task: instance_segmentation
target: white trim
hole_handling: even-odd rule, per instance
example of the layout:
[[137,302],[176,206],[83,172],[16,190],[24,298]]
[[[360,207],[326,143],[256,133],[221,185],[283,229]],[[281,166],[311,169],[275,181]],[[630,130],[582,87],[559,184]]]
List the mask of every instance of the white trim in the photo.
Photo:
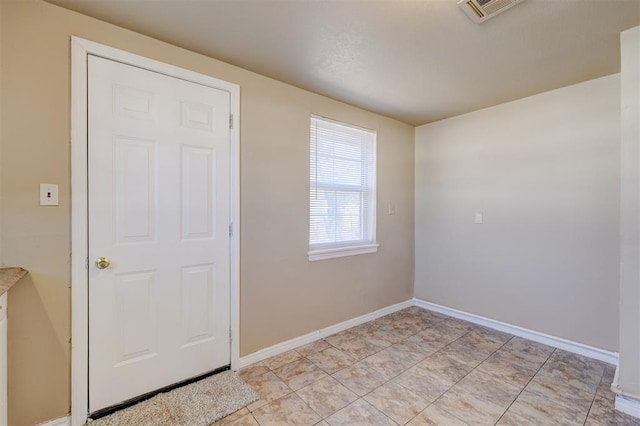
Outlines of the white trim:
[[617,395],[615,399],[615,409],[621,412],[634,417],[640,418],[640,401],[623,396]]
[[611,386],[611,391],[618,395],[616,396],[624,397],[629,400],[636,401],[640,401],[640,396],[624,391],[618,386],[619,378],[620,365],[617,365],[614,376]]
[[379,244],[364,244],[353,246],[332,248],[326,249],[310,250],[308,253],[309,261],[316,261],[334,258],[357,255],[377,252]]
[[87,108],[87,56],[89,48],[85,47],[82,40],[72,37],[71,62],[71,220],[72,246],[71,262],[72,334],[71,357],[71,424],[80,426],[86,422],[88,413],[88,279],[85,265],[88,260],[88,243],[87,214],[88,209],[87,190],[87,128],[86,124]]
[[71,423],[71,417],[67,416],[68,417],[64,417],[52,420],[47,421],[39,424],[38,426],[69,426]]
[[414,298],[414,304],[419,307],[484,326],[521,337],[557,348],[598,360],[617,366],[618,358],[618,353],[613,352],[579,343],[535,331],[506,323],[483,317],[429,302],[420,299]]
[[220,82],[230,85],[230,110],[232,114],[232,127],[230,133],[231,142],[230,153],[230,203],[231,211],[230,216],[232,233],[230,240],[230,309],[231,345],[231,369],[238,369],[240,357],[240,239],[241,232],[240,221],[240,127],[241,120],[240,107],[240,86],[222,81]]
[[239,367],[242,368],[288,351],[305,345],[339,332],[356,326],[414,305],[413,300],[407,300],[349,320],[318,330],[260,350],[241,358]]
[[[351,131],[364,135],[362,147],[363,153],[371,154],[371,170],[367,169],[368,158],[362,158],[363,170],[367,168],[366,181],[352,187],[353,191],[369,195],[367,205],[362,215],[364,223],[362,239],[354,241],[322,243],[309,244],[308,261],[316,261],[372,253],[376,253],[379,246],[376,241],[377,221],[377,130],[369,129],[333,119],[326,118],[315,114],[311,114],[310,121],[312,135],[314,128],[321,127],[325,130],[329,127],[339,127],[341,133]],[[341,190],[352,185],[345,185],[337,183],[324,183],[318,182],[317,170],[310,170],[310,177],[309,181],[311,190],[325,189],[330,191]],[[316,152],[318,143],[317,135],[310,137],[310,150],[315,146]],[[309,238],[311,241],[311,223],[309,223]],[[314,159],[314,153],[310,151],[310,159]]]
[[412,306],[416,306],[429,310],[505,332],[554,347],[612,364],[617,366],[618,354],[597,348],[516,326],[479,316],[415,298],[414,299],[389,306],[381,309],[289,340],[260,350],[240,358],[238,368],[239,369],[313,342],[328,336],[389,314]]
[[230,243],[230,324],[232,328],[231,359],[231,367],[237,369],[239,365],[239,267],[240,221],[239,208],[240,204],[239,189],[239,153],[240,89],[238,85],[83,39],[73,36],[71,40],[71,181],[72,305],[72,363],[71,424],[75,426],[83,425],[87,421],[88,409],[88,279],[85,263],[88,257],[87,212],[87,129],[86,125],[87,109],[87,56],[91,54],[196,83],[212,87],[230,92],[231,110],[234,117],[233,127],[231,131],[231,172],[230,215],[234,230]]
[[317,114],[312,113],[311,118],[332,123],[336,125],[348,127],[368,133],[372,133],[377,135],[377,131],[376,129],[360,126],[350,123],[338,120]]
[[621,367],[617,363],[616,368],[611,386],[611,390],[615,393],[619,395],[623,393],[622,392],[618,387],[619,369]]

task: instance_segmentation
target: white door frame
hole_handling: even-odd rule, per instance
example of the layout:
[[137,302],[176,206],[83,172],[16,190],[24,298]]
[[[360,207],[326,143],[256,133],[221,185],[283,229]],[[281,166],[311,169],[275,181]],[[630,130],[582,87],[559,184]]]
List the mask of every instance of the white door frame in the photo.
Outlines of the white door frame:
[[230,110],[233,117],[230,146],[230,215],[232,235],[230,241],[230,284],[231,368],[235,370],[239,367],[239,226],[240,222],[239,207],[239,117],[240,87],[234,84],[80,38],[72,36],[71,43],[71,235],[71,287],[72,313],[71,382],[71,426],[83,426],[88,416],[88,223],[88,202],[87,111],[87,62],[89,54],[98,56],[228,92],[231,100]]

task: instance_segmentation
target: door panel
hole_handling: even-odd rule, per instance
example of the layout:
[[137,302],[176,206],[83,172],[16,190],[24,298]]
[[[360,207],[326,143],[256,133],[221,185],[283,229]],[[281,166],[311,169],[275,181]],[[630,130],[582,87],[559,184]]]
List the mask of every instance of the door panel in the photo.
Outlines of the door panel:
[[183,239],[204,238],[214,238],[214,222],[215,214],[213,210],[215,193],[215,183],[214,178],[215,174],[216,154],[214,150],[187,146],[182,148],[182,179],[183,183],[182,218]]
[[122,243],[152,241],[155,233],[154,229],[156,209],[155,210],[156,163],[155,158],[156,142],[151,140],[135,139],[116,136],[114,140],[114,154],[115,193],[114,200],[116,213],[115,222],[116,235],[115,242]]
[[[89,411],[95,411],[229,364],[230,360],[229,325],[229,239],[226,229],[230,221],[229,188],[230,131],[228,124],[230,97],[228,92],[185,81],[91,55],[88,62],[89,248]],[[111,266],[99,270],[93,262],[98,257],[108,257]]]
[[213,320],[214,316],[214,307],[216,298],[214,278],[215,274],[215,264],[196,266],[184,267],[182,271],[182,284],[181,288],[182,292],[182,312],[184,328],[183,329],[183,346],[197,345],[208,341],[214,338]]
[[128,363],[153,356],[157,356],[158,323],[157,312],[154,308],[156,296],[156,275],[155,271],[140,273],[114,275],[115,311],[116,332],[115,341],[118,351],[116,365]]

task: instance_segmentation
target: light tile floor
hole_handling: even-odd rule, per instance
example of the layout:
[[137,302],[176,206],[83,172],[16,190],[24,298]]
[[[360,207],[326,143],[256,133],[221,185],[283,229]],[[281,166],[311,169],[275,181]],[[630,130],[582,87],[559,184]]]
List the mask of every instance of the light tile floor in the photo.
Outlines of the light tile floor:
[[524,339],[418,308],[412,307],[361,325],[245,368],[238,373],[260,395],[260,400],[219,421],[217,425],[476,425],[640,425],[640,421],[613,410],[614,395],[609,389],[616,369],[610,365]]

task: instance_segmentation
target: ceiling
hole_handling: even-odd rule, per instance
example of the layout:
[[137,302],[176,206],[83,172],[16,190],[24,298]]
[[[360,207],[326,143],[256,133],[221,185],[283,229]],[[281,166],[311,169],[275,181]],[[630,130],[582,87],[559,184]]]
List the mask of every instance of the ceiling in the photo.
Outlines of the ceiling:
[[614,73],[620,71],[619,32],[640,24],[640,0],[528,0],[481,24],[473,23],[457,5],[455,0],[225,0],[46,0],[61,6],[329,97],[415,125],[423,124]]

